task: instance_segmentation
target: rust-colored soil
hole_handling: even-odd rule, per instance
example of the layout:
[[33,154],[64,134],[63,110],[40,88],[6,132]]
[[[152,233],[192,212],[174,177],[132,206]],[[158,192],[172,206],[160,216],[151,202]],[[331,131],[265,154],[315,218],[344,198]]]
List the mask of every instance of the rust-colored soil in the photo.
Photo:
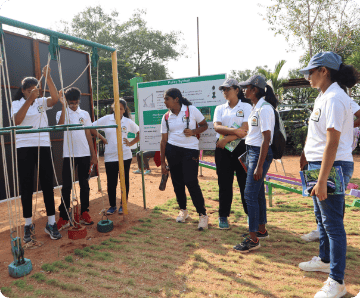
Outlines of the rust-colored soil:
[[[137,222],[139,218],[147,216],[152,208],[165,202],[169,199],[175,197],[170,179],[169,181],[166,190],[162,192],[158,190],[159,185],[161,178],[160,168],[157,168],[151,159],[150,165],[152,170],[152,174],[145,176],[146,192],[146,205],[147,209],[144,210],[141,181],[141,176],[131,173],[138,168],[134,158],[131,168],[130,181],[130,192],[128,206],[129,213],[126,217],[116,214],[108,216],[114,223],[114,230],[105,234],[99,233],[96,228],[96,225],[101,219],[100,211],[104,208],[109,208],[106,190],[106,176],[103,158],[100,158],[99,168],[104,197],[98,192],[97,179],[93,177],[90,181],[90,214],[96,224],[87,227],[87,238],[79,240],[70,240],[67,235],[67,231],[61,231],[63,238],[57,241],[51,240],[44,230],[47,219],[44,206],[41,195],[38,195],[36,218],[35,222],[37,239],[44,244],[41,247],[25,250],[25,257],[31,259],[34,269],[38,271],[43,263],[50,263],[72,253],[75,248],[82,248],[91,244],[97,244],[111,236],[116,236],[124,232]],[[0,252],[0,286],[8,286],[14,279],[9,276],[7,267],[13,260],[10,247],[9,218],[7,203],[0,203],[0,237],[1,241]],[[299,177],[299,157],[287,156],[282,159],[287,175],[293,177]],[[215,171],[203,168],[203,176],[198,179],[205,181],[216,181],[217,179]],[[354,178],[360,178],[360,156],[354,156],[355,165]],[[56,206],[60,205],[60,190],[56,188],[55,193]],[[281,165],[277,163],[278,174],[283,174]],[[276,173],[274,162],[270,169],[270,173]],[[204,159],[210,161],[214,161],[214,157],[208,156]],[[22,232],[24,222],[21,215],[22,224],[21,226]],[[118,185],[118,198],[120,198],[120,190]],[[58,220],[58,211],[56,217]]]

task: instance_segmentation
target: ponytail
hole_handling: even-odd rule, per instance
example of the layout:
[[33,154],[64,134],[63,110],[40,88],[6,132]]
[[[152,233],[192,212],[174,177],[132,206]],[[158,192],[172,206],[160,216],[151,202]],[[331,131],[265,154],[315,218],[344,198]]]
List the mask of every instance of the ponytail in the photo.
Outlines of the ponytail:
[[22,80],[20,88],[18,89],[13,98],[13,101],[18,100],[19,100],[24,97],[22,90],[25,90],[31,87],[36,86],[38,85],[38,81],[36,78],[32,77],[27,77]]
[[164,96],[168,96],[174,99],[177,98],[179,98],[179,101],[180,105],[184,104],[185,106],[189,106],[193,104],[189,101],[189,100],[182,96],[182,94],[179,89],[175,88],[171,88],[167,90],[166,90],[164,94]]
[[344,87],[351,88],[359,81],[359,74],[355,68],[351,65],[346,65],[342,63],[338,71],[330,68],[326,68],[330,71],[330,80],[333,82],[337,82],[344,90]]
[[275,110],[278,104],[278,101],[274,93],[272,88],[267,83],[265,87],[266,89],[267,90],[252,85],[251,88],[255,88],[256,87],[258,91],[256,94],[256,98],[259,99],[263,97],[265,97],[265,101],[266,101],[273,106],[273,107]]

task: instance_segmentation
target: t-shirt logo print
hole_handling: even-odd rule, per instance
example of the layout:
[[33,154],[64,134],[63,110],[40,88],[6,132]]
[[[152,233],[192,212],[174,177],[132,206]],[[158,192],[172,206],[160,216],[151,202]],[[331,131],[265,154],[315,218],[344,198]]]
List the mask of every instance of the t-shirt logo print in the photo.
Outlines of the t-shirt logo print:
[[127,127],[126,126],[122,126],[122,134],[126,134],[127,132]]
[[85,122],[84,118],[80,117],[79,119],[79,123],[83,125],[85,124]]
[[185,114],[182,118],[182,122],[185,123],[186,123],[187,119],[186,115]]
[[311,115],[311,118],[310,118],[312,121],[319,122],[319,121],[321,114],[321,110],[322,109],[318,108],[316,109],[315,109]]
[[236,117],[244,117],[244,113],[243,110],[238,110],[236,113]]
[[42,105],[39,105],[37,108],[39,113],[43,113],[44,111],[44,109]]
[[251,119],[251,126],[258,126],[258,118],[255,116],[254,115]]

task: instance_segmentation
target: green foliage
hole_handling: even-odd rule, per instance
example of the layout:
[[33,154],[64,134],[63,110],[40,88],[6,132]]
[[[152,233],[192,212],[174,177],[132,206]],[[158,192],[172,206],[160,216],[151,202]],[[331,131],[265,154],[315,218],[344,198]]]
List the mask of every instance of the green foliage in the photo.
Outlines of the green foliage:
[[45,271],[48,272],[57,272],[60,270],[57,267],[52,264],[44,263],[46,264],[43,264],[41,268]]
[[[141,10],[137,10],[130,19],[124,22],[120,22],[118,18],[119,14],[116,10],[106,13],[100,5],[93,7],[87,7],[81,12],[75,15],[70,23],[63,21],[61,22],[62,26],[58,31],[77,37],[115,48],[117,52],[120,95],[132,95],[129,79],[135,76],[143,76],[145,81],[165,79],[170,77],[167,69],[164,63],[178,58],[184,55],[186,46],[180,45],[181,37],[181,32],[174,32],[166,33],[148,28],[146,21],[144,19],[146,12]],[[99,99],[107,99],[113,97],[112,82],[112,70],[111,65],[110,52],[102,49],[98,49],[98,53],[100,57],[99,66]],[[84,51],[89,52],[93,50],[89,47],[62,41],[61,44]],[[92,71],[93,82],[96,82],[96,71]],[[96,88],[94,88],[94,95],[96,92]]]
[[271,80],[273,88],[274,94],[276,94],[277,95],[279,100],[281,100],[283,91],[282,84],[287,80],[281,79],[279,79],[279,75],[281,70],[283,66],[286,62],[285,60],[280,60],[275,66],[275,68],[273,72],[271,72],[263,68],[259,68],[258,73],[262,74],[267,80]]
[[74,261],[73,262],[73,257],[71,256],[66,256],[65,259],[65,261],[69,263],[73,263]]
[[360,29],[360,12],[359,7],[355,1],[347,0],[331,1],[333,0],[271,0],[271,5],[266,7],[266,13],[264,17],[268,22],[272,31],[285,37],[289,43],[291,48],[297,48],[301,45],[312,56],[319,51],[324,51],[328,50],[340,53],[347,53],[352,46],[353,41],[357,39],[357,36]]
[[297,154],[301,154],[305,144],[307,133],[307,126],[306,126],[299,128],[295,129],[292,133],[294,145],[295,153]]
[[270,70],[267,65],[263,66],[258,66],[253,70],[248,70],[250,69],[235,71],[237,70],[232,70],[230,73],[230,77],[235,79],[239,82],[245,81],[255,74],[260,74],[259,70],[262,69],[266,71],[270,72]]

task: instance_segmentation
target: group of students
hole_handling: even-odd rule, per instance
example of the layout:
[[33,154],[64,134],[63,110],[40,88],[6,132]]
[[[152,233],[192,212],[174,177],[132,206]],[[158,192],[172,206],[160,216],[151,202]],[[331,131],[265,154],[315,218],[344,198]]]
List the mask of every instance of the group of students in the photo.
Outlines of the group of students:
[[[340,56],[331,52],[323,52],[312,57],[307,67],[300,71],[314,88],[318,88],[320,92],[309,120],[307,139],[301,159],[301,168],[307,163],[309,169],[320,169],[318,181],[311,193],[320,237],[319,255],[308,262],[299,263],[299,268],[305,271],[317,271],[330,273],[325,285],[314,298],[341,297],[346,294],[344,279],[346,252],[346,235],[343,222],[345,201],[343,195],[328,195],[326,182],[332,167],[340,165],[347,185],[352,175],[354,166],[351,149],[352,139],[353,117],[359,110],[346,92],[346,87],[351,89],[358,81],[358,74],[352,66],[344,65]],[[273,158],[271,146],[273,138],[275,122],[275,111],[278,101],[271,88],[262,76],[256,75],[240,83],[233,79],[228,79],[219,87],[227,102],[216,107],[213,119],[217,140],[214,146],[219,189],[219,229],[229,229],[229,218],[233,196],[234,171],[239,185],[244,210],[248,217],[249,231],[243,235],[242,242],[234,246],[235,250],[244,253],[260,248],[260,239],[268,238],[264,180]],[[56,224],[53,187],[53,171],[48,133],[25,134],[15,136],[19,168],[20,188],[25,224],[24,242],[29,242],[34,228],[32,221],[32,196],[36,163],[39,163],[39,174],[48,220],[45,229],[52,239],[60,239],[61,235],[58,230],[69,225],[68,213],[72,183],[71,164],[78,168],[81,208],[81,221],[86,224],[93,224],[89,212],[89,192],[88,175],[90,164],[97,163],[91,135],[98,135],[97,130],[64,132],[63,200],[60,206],[60,218]],[[175,87],[165,91],[164,102],[168,111],[162,118],[160,147],[161,169],[163,174],[171,173],[172,183],[180,211],[175,221],[184,223],[189,215],[187,208],[186,185],[199,217],[198,230],[205,230],[209,225],[203,196],[198,179],[199,155],[199,137],[208,127],[205,117]],[[61,93],[58,94],[50,75],[50,69],[46,66],[43,71],[46,76],[50,92],[50,98],[39,97],[38,81],[34,78],[25,78],[12,104],[12,113],[16,125],[30,125],[36,128],[49,126],[45,110],[52,108],[60,98],[63,107],[56,117],[58,124],[80,124],[91,125],[89,114],[79,108],[80,90],[73,88],[66,90],[64,100]],[[105,144],[105,163],[110,207],[107,214],[116,213],[116,189],[119,166],[115,128],[104,128],[106,139],[100,135]],[[127,196],[129,192],[129,171],[132,158],[130,147],[139,141],[139,128],[129,117],[129,111],[125,101],[120,100],[121,129],[124,137],[129,131],[137,135],[130,143],[125,137],[123,141],[123,155]],[[111,114],[98,119],[92,125],[106,125],[115,124],[115,116]],[[247,173],[237,158],[246,152]],[[227,145],[235,140],[239,142],[234,150],[228,150]],[[120,203],[119,214],[123,210]],[[38,149],[40,158],[38,162]]]
[[[26,244],[33,239],[34,227],[32,220],[32,196],[35,177],[35,170],[38,166],[38,174],[46,210],[48,221],[45,227],[45,232],[49,234],[51,239],[56,240],[61,238],[60,230],[70,226],[70,213],[69,209],[74,178],[76,167],[78,171],[78,178],[80,189],[80,200],[81,206],[80,223],[90,225],[94,223],[89,213],[89,177],[91,170],[91,166],[98,163],[92,135],[99,137],[105,144],[104,158],[107,177],[107,185],[110,208],[106,211],[108,215],[117,212],[116,199],[116,192],[119,168],[117,143],[116,128],[101,128],[105,133],[106,139],[94,129],[64,131],[63,151],[62,188],[62,199],[59,207],[60,217],[56,223],[53,183],[54,175],[50,144],[50,137],[48,132],[16,134],[16,144],[19,173],[20,191],[25,223],[23,240]],[[114,114],[104,116],[93,123],[88,112],[79,108],[81,92],[77,87],[68,88],[64,93],[57,91],[50,74],[50,67],[44,66],[43,73],[49,87],[50,97],[39,97],[38,79],[31,77],[27,77],[22,80],[21,85],[13,99],[11,114],[16,125],[31,126],[35,129],[48,127],[48,119],[46,110],[50,109],[60,100],[63,109],[56,114],[56,121],[57,125],[80,124],[88,127],[100,125],[104,126],[116,124]],[[120,105],[121,127],[123,135],[123,158],[125,173],[126,192],[129,193],[129,174],[132,157],[131,146],[139,141],[139,127],[130,118],[130,111],[125,100],[120,99]],[[129,132],[137,134],[133,140],[129,141],[126,137]],[[118,213],[122,213],[121,202]]]

